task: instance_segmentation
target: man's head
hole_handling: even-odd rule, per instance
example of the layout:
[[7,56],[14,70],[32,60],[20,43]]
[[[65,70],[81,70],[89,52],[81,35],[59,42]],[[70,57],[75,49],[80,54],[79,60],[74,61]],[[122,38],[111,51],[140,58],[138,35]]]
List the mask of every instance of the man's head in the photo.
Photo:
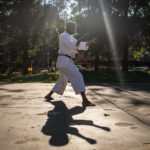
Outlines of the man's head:
[[70,34],[74,34],[76,29],[76,26],[74,22],[68,22],[66,25],[66,31]]

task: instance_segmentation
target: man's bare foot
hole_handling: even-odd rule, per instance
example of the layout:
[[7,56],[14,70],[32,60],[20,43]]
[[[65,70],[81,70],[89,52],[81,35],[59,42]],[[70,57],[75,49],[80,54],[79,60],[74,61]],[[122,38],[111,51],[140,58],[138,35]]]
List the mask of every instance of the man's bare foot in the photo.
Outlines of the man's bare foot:
[[53,97],[52,99],[51,94],[50,96],[49,94],[45,96],[45,99],[48,100],[53,100]]
[[91,106],[95,106],[95,104],[94,104],[89,101],[85,101],[83,102],[82,103],[83,108],[84,107]]
[[91,103],[87,98],[84,91],[82,92],[81,93],[81,94],[83,102],[82,103],[83,107],[91,106],[95,106],[95,104]]
[[49,100],[53,100],[52,95],[52,94],[55,92],[51,91],[45,96],[45,99],[51,101]]

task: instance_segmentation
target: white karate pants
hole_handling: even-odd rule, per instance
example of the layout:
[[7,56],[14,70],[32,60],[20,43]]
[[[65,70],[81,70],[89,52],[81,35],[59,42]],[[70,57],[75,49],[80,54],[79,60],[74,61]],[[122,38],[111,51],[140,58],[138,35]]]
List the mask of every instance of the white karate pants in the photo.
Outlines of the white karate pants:
[[84,82],[82,75],[78,70],[76,66],[73,61],[70,61],[68,67],[64,69],[59,69],[59,78],[52,90],[52,91],[57,93],[58,94],[62,95],[63,94],[67,84],[68,80],[70,81],[73,88],[76,94],[80,93],[85,91],[85,87]]

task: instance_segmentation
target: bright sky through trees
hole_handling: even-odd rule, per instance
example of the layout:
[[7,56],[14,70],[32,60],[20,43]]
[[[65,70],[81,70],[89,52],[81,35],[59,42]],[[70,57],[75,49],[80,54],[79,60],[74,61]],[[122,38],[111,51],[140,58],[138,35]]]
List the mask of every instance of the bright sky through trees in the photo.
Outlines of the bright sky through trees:
[[[70,5],[74,2],[74,0],[70,0],[70,2],[67,2],[67,6],[64,11],[66,13],[67,19],[71,17],[71,9]],[[49,0],[44,0],[43,0],[43,4],[44,2],[45,1],[47,3],[49,3]]]

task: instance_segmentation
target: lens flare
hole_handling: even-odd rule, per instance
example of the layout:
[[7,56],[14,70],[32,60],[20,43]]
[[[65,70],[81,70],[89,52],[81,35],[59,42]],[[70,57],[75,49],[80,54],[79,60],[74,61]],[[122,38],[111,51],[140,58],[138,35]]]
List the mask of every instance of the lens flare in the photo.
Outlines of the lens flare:
[[115,39],[112,29],[112,25],[108,15],[106,12],[105,6],[103,2],[103,0],[99,0],[99,4],[102,11],[102,14],[106,28],[108,35],[109,40],[112,52],[113,58],[114,63],[117,69],[116,72],[117,70],[117,74],[121,84],[123,87],[123,75],[120,68],[121,64],[120,66],[120,60],[117,58],[119,58],[117,52],[117,48]]

